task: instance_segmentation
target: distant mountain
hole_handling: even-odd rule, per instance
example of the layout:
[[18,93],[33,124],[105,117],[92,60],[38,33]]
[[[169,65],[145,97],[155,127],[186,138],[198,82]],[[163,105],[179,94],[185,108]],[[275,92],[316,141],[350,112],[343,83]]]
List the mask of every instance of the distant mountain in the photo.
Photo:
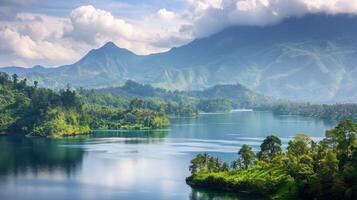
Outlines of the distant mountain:
[[99,89],[96,89],[96,91],[103,92],[107,92],[112,94],[116,96],[126,96],[136,98],[160,98],[171,99],[175,98],[175,96],[179,94],[183,94],[183,92],[175,91],[168,91],[164,89],[158,88],[156,88],[148,84],[141,84],[137,82],[131,80],[127,80],[124,85],[119,87],[111,87]]
[[15,74],[15,73],[19,75],[24,75],[24,74],[40,72],[41,74],[42,72],[44,73],[50,70],[42,66],[38,65],[37,65],[31,68],[27,68],[12,66],[0,68],[0,71],[3,71],[8,73],[9,74]]
[[96,91],[110,93],[117,96],[125,96],[135,98],[159,98],[168,100],[178,101],[181,99],[189,99],[193,100],[206,99],[226,99],[231,101],[236,108],[249,107],[268,103],[274,101],[273,98],[258,94],[254,92],[239,84],[229,85],[217,85],[201,91],[168,91],[164,89],[152,87],[151,85],[146,84],[146,85],[138,83],[134,81],[128,80],[123,86],[119,87],[114,87],[99,89]]
[[270,96],[286,99],[319,102],[357,102],[357,17],[345,15],[308,15],[300,18],[290,18],[278,24],[264,27],[252,26],[246,26],[232,27],[205,38],[197,39],[182,47],[174,48],[167,52],[143,56],[137,55],[110,42],[98,49],[92,50],[80,60],[73,64],[50,69],[39,68],[39,70],[9,67],[0,69],[8,73],[15,72],[31,80],[38,80],[42,86],[51,87],[64,87],[68,83],[75,87],[100,88],[123,85],[126,80],[132,80],[171,90],[201,90],[219,84],[234,84],[239,83],[252,90]]

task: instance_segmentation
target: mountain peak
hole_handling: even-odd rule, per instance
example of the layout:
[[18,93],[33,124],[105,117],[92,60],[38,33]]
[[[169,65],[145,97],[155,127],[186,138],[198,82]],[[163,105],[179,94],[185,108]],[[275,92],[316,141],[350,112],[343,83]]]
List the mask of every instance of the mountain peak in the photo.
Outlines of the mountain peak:
[[115,42],[110,41],[106,43],[101,47],[97,49],[91,50],[94,52],[98,53],[98,52],[106,54],[114,54],[118,56],[119,55],[123,56],[124,55],[126,56],[131,55],[129,56],[137,55],[135,54],[129,50],[124,48],[121,48],[114,43]]
[[104,44],[101,48],[120,48],[114,43],[115,42],[109,41],[108,42]]

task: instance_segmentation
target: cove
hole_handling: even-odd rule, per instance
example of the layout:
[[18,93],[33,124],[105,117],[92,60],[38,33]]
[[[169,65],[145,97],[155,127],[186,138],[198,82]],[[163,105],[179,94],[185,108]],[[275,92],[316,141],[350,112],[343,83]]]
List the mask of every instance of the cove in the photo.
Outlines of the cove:
[[253,112],[247,111],[229,113],[200,115],[196,118],[172,118],[170,129],[150,131],[97,131],[88,136],[69,137],[61,139],[0,137],[0,199],[142,199],[146,200],[167,199],[179,200],[186,199],[190,200],[207,199],[235,199],[244,200],[258,198],[240,194],[223,193],[211,191],[193,190],[185,183],[185,179],[189,174],[188,166],[190,161],[197,153],[206,152],[219,157],[227,161],[231,161],[236,158],[238,150],[242,144],[247,144],[257,151],[262,140],[268,135],[274,134],[281,138],[285,148],[288,141],[297,133],[305,133],[309,135],[315,140],[321,139],[324,135],[325,130],[332,128],[335,124],[314,119],[296,116],[276,116],[269,112]]

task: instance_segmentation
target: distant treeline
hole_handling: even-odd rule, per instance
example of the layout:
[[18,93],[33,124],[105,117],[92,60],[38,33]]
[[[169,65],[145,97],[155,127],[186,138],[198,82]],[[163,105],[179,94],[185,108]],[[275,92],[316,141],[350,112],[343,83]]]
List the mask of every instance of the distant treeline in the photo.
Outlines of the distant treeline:
[[105,95],[109,95],[111,100],[115,97],[129,98],[140,98],[147,102],[150,107],[154,106],[158,112],[157,107],[164,107],[165,112],[169,114],[189,116],[195,115],[199,112],[228,112],[233,109],[246,108],[250,108],[258,111],[262,110],[271,111],[275,114],[280,115],[297,115],[318,118],[328,120],[339,121],[345,119],[350,119],[357,122],[357,104],[344,104],[324,105],[305,103],[301,103],[278,100],[255,93],[239,84],[231,85],[217,85],[201,91],[168,91],[159,88],[155,88],[150,85],[145,85],[129,80],[122,87],[108,88],[95,90],[95,94],[99,92]]
[[255,107],[264,103],[271,103],[273,99],[254,93],[240,84],[228,85],[217,85],[201,91],[170,91],[159,88],[155,88],[150,85],[145,85],[129,80],[122,86],[95,90],[97,92],[108,94],[119,97],[138,98],[145,100],[152,100],[156,101],[156,105],[159,101],[168,103],[168,110],[180,110],[181,108],[171,109],[177,105],[180,107],[187,107],[183,110],[188,111],[187,106],[197,111],[195,112],[186,113],[181,111],[169,114],[182,114],[188,115],[200,112],[228,112],[235,108],[250,108]]
[[255,108],[255,110],[269,110],[278,115],[298,115],[302,116],[318,118],[333,121],[340,121],[345,119],[349,119],[357,123],[357,104],[351,104],[353,103],[345,104],[330,104],[332,105],[324,104],[318,104],[302,103],[286,102],[284,103],[278,103],[262,105]]
[[152,110],[160,113],[164,113],[168,115],[177,116],[194,116],[198,115],[198,111],[194,104],[188,100],[181,99],[177,100],[158,98],[147,98],[134,96],[128,95],[129,94],[114,95],[111,93],[98,90],[93,90],[79,89],[78,92],[84,101],[85,105],[96,106],[105,106],[115,108],[124,109],[128,109],[132,107],[131,102],[136,101],[136,108],[147,109]]
[[247,144],[242,145],[238,153],[238,159],[229,163],[220,161],[218,157],[213,157],[205,153],[197,155],[191,162],[190,168],[191,174],[186,180],[189,185],[195,188],[199,188],[220,190],[258,194],[269,197],[272,199],[321,199],[342,200],[340,199],[352,200],[357,199],[357,124],[349,120],[344,120],[333,129],[326,131],[326,135],[324,139],[319,142],[312,141],[307,135],[301,134],[296,135],[288,144],[287,151],[283,151],[281,147],[282,143],[280,139],[273,135],[266,137],[260,146],[260,151],[255,154]]

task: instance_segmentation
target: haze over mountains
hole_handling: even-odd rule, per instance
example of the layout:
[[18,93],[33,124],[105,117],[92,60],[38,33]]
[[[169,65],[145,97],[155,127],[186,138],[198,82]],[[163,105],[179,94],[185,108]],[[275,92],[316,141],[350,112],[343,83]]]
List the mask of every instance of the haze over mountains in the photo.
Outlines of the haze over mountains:
[[128,79],[123,86],[119,87],[112,87],[94,90],[98,92],[110,93],[116,96],[123,96],[133,98],[141,98],[139,99],[151,98],[178,101],[185,99],[189,102],[195,101],[199,102],[200,100],[207,99],[225,99],[231,101],[233,108],[250,108],[254,106],[257,106],[274,102],[275,100],[269,97],[264,96],[256,93],[248,89],[240,84],[224,85],[216,85],[207,89],[198,91],[168,91],[164,89],[159,88],[155,88],[150,85],[145,85],[129,80]]
[[147,55],[137,55],[125,49],[120,48],[110,41],[99,49],[92,50],[76,63],[55,68],[46,68],[39,66],[32,68],[6,67],[0,70],[11,74],[16,73],[31,80],[39,80],[41,86],[56,88],[65,87],[68,83],[75,87],[98,88],[111,87],[121,85],[127,80],[132,80],[171,90],[202,90],[218,84],[234,84],[239,83],[252,90],[270,96],[283,99],[318,102],[356,102],[357,95],[357,17],[345,15],[309,15],[299,18],[290,18],[278,24],[264,27],[252,26],[246,26],[232,27],[206,38],[197,39],[188,44],[163,53]]

